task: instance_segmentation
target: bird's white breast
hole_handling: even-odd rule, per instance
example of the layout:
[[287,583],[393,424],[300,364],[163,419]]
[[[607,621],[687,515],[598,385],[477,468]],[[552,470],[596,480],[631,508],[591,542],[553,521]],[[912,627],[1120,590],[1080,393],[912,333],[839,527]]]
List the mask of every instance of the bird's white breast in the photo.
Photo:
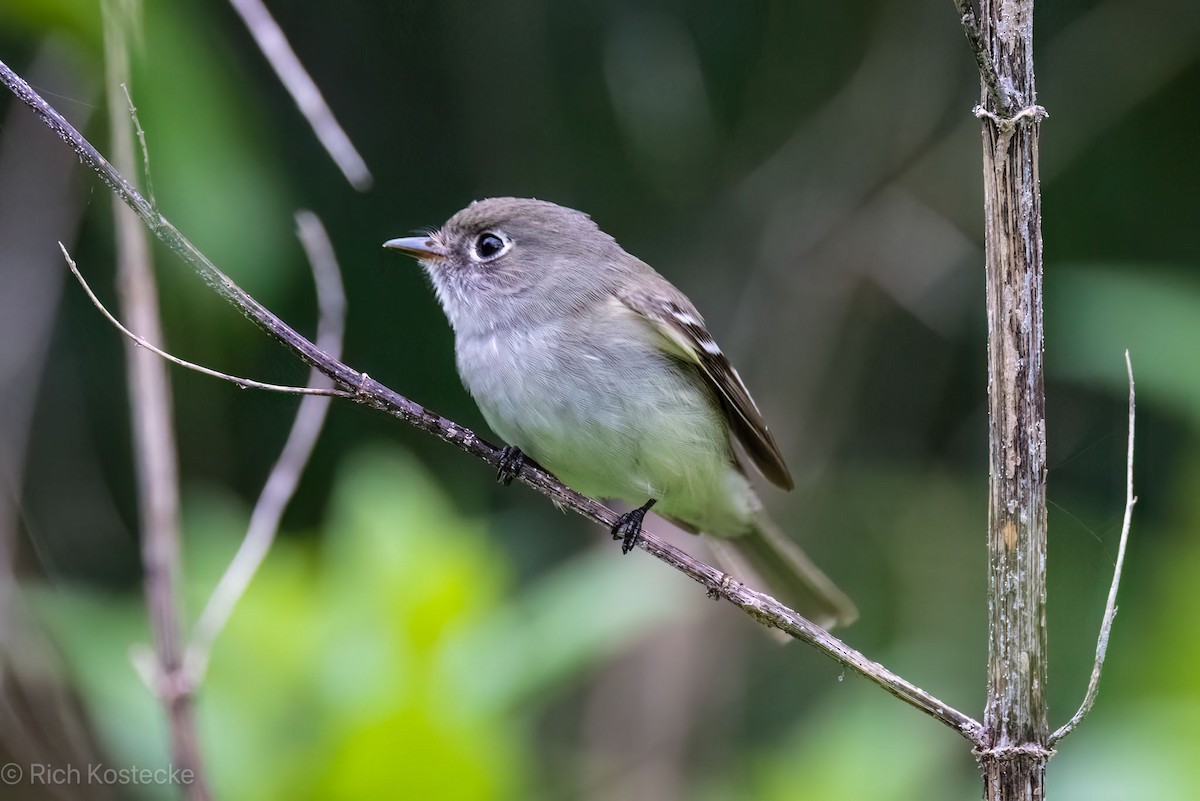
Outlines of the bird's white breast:
[[664,354],[648,330],[612,314],[594,313],[458,336],[455,348],[460,375],[491,427],[510,444],[515,445],[573,488],[589,496],[618,498],[637,504],[657,497],[660,511],[716,535],[738,533],[759,505],[743,476],[733,465],[725,421],[712,395],[691,368]]

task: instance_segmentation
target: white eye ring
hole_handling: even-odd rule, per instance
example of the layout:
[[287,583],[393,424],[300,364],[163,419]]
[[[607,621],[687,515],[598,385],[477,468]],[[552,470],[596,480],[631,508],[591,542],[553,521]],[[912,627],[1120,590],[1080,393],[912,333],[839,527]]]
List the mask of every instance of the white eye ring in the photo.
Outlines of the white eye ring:
[[480,262],[490,262],[500,257],[509,251],[512,246],[512,241],[500,231],[487,230],[480,233],[473,242],[470,254],[473,260]]

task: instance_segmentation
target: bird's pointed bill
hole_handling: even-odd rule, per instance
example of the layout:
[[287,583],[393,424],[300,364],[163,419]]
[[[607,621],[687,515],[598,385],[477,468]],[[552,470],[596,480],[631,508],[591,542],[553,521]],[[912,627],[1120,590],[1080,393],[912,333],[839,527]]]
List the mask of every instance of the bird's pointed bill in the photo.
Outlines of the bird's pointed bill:
[[411,237],[391,239],[384,243],[383,247],[408,253],[419,258],[441,257],[445,255],[439,243],[428,235],[418,237]]

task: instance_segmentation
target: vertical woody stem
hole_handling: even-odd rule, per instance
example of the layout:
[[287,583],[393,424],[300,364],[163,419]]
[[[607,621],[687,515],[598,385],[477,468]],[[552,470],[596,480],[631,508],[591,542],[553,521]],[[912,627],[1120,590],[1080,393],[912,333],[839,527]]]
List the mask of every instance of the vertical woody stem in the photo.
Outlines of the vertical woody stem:
[[987,745],[978,751],[988,801],[1043,800],[1045,767],[1049,755],[1046,701],[1046,470],[1043,368],[1042,249],[1038,163],[1038,133],[1043,111],[1036,106],[1032,52],[1033,0],[980,0],[981,37],[995,65],[999,84],[1014,101],[1015,111],[998,110],[994,94],[983,90],[981,109],[985,198],[990,442],[988,611],[989,617],[988,697],[984,717]]
[[[126,347],[127,376],[139,497],[145,596],[156,655],[150,678],[165,710],[170,737],[172,766],[179,769],[182,782],[181,795],[189,801],[208,801],[210,795],[201,764],[193,699],[182,677],[181,607],[177,596],[180,552],[178,468],[172,417],[172,399],[165,365],[156,355],[129,342]],[[125,206],[115,205],[118,283],[123,314],[134,331],[152,341],[163,341],[157,294],[148,238],[136,215]],[[135,171],[134,136],[122,89],[130,74],[126,28],[137,15],[137,3],[112,1],[104,3],[106,88],[115,166],[130,176]]]

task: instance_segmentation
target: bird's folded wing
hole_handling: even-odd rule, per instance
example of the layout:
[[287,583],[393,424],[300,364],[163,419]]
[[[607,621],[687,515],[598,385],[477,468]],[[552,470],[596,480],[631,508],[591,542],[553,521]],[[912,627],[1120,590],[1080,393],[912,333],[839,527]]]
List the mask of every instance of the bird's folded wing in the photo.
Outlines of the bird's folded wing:
[[643,319],[662,340],[664,350],[681,359],[698,367],[700,373],[716,392],[726,416],[739,441],[763,475],[773,483],[785,489],[792,489],[794,484],[780,452],[748,390],[735,369],[708,332],[700,315],[686,298],[663,280],[664,287],[644,287],[617,294],[617,300]]

